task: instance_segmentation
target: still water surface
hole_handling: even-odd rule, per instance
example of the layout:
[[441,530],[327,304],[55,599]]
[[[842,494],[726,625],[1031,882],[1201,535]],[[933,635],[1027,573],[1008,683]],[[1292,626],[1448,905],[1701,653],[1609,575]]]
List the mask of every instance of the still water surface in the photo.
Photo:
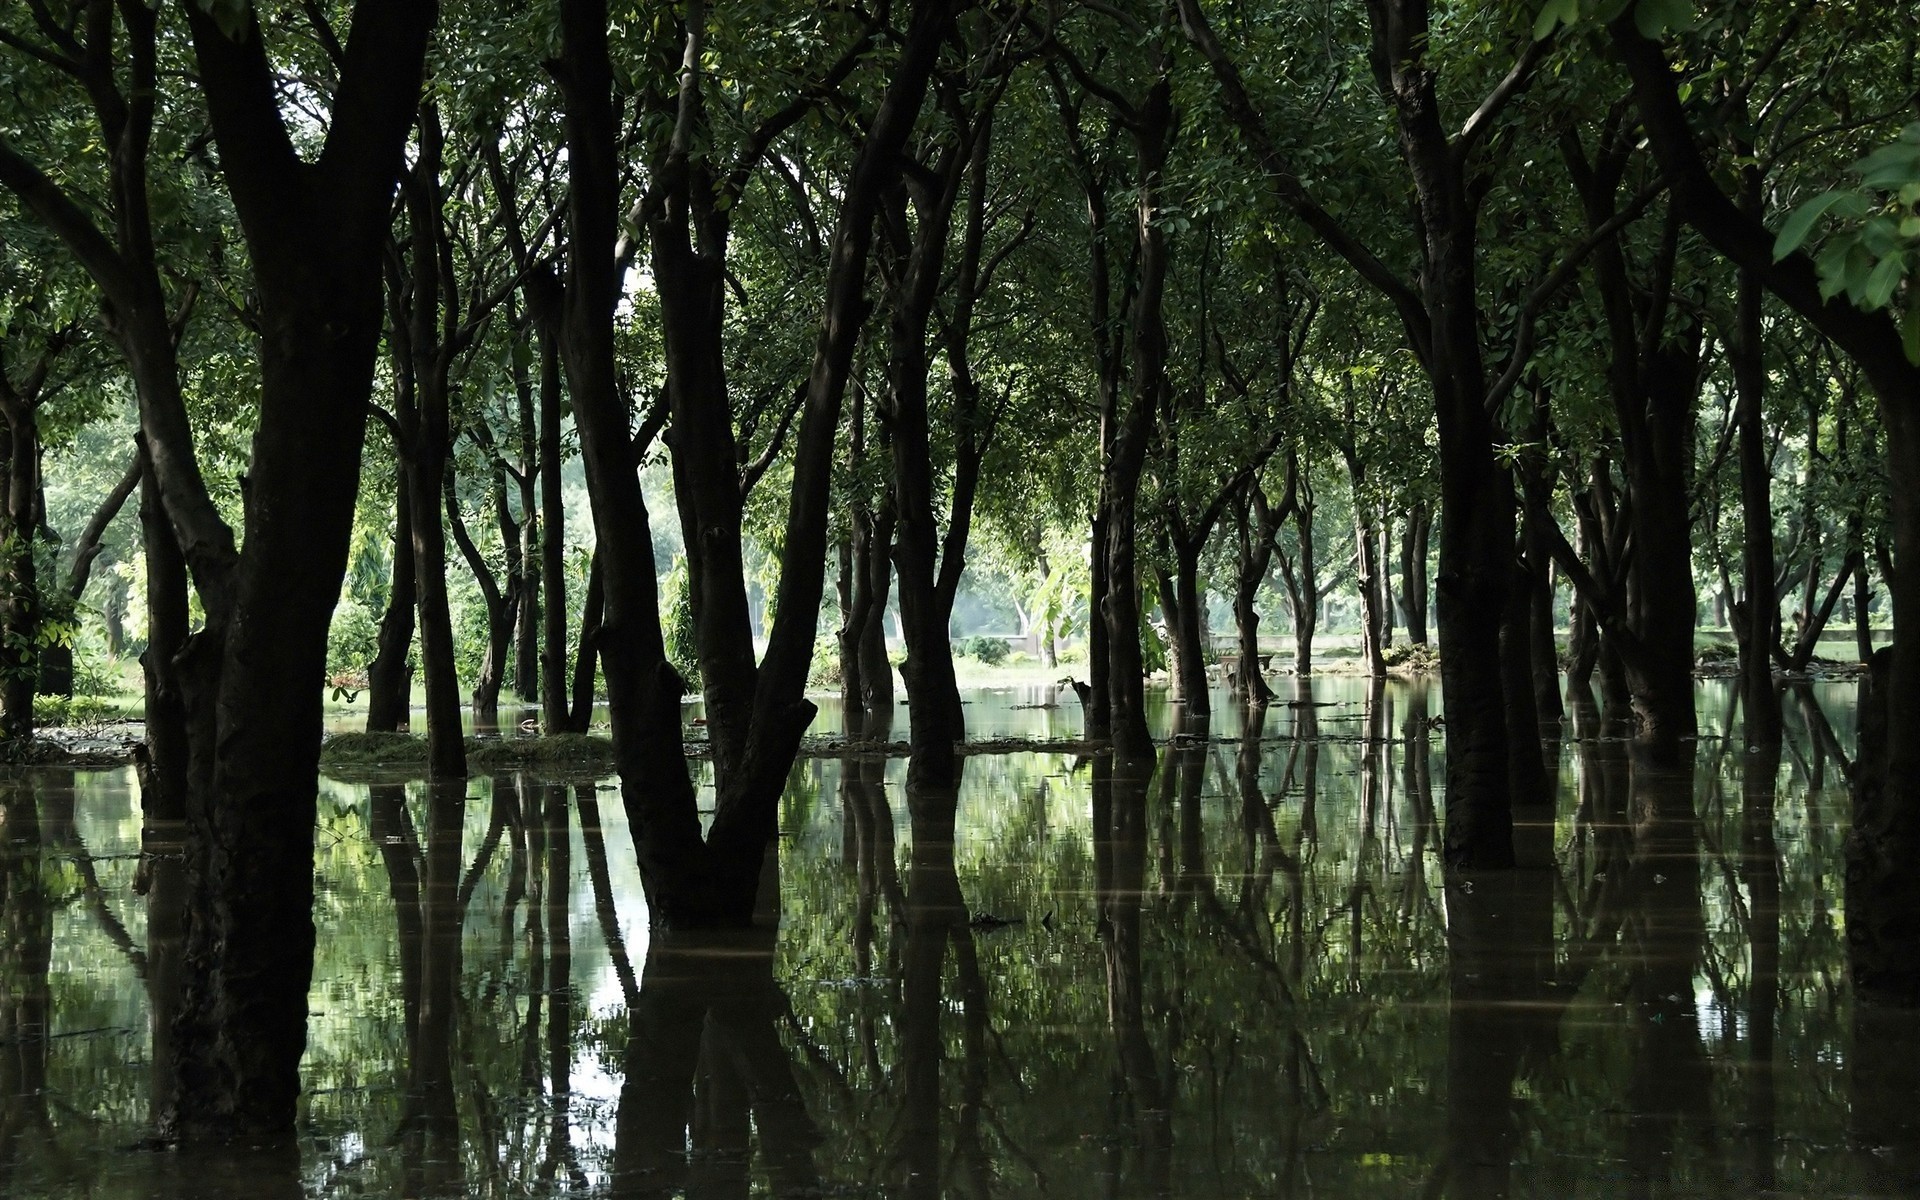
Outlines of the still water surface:
[[[1223,697],[1209,737],[1167,747],[1152,779],[1115,779],[1107,762],[1032,751],[969,757],[959,795],[908,795],[902,759],[814,758],[797,765],[781,814],[777,932],[706,942],[651,939],[615,784],[508,772],[472,779],[451,821],[418,781],[324,782],[318,857],[320,936],[299,1154],[208,1158],[142,1149],[156,1077],[148,997],[168,958],[135,887],[141,826],[130,772],[42,770],[1,780],[6,840],[0,871],[0,1197],[241,1196],[1575,1196],[1920,1195],[1920,1029],[1910,1017],[1854,1005],[1846,983],[1842,916],[1852,685],[1828,684],[1789,704],[1790,743],[1777,761],[1742,748],[1724,683],[1700,685],[1703,736],[1691,771],[1650,776],[1615,738],[1557,743],[1557,798],[1520,815],[1529,870],[1446,882],[1436,858],[1442,783],[1437,687],[1327,677],[1273,705],[1252,739]],[[976,736],[1074,737],[1078,706],[1041,689],[971,694]],[[455,979],[450,1005],[433,1000],[435,977]]]

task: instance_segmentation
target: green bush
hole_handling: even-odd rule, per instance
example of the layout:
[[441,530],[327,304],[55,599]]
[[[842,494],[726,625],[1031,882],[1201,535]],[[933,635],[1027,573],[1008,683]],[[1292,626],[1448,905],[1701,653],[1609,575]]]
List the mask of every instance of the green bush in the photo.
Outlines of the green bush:
[[350,599],[343,599],[335,608],[329,630],[326,671],[329,679],[347,679],[364,682],[366,672],[378,651],[379,624],[381,616],[365,606]]
[[808,677],[808,687],[818,689],[837,689],[842,684],[842,673],[838,637],[832,634],[822,634],[817,637],[812,656]]
[[685,556],[677,556],[662,582],[662,633],[667,658],[682,675],[689,693],[698,693],[702,685],[699,667],[696,636],[690,598],[689,567]]
[[1002,638],[983,636],[970,638],[964,645],[963,654],[989,666],[1000,665],[1008,657],[1010,650],[1008,643]]

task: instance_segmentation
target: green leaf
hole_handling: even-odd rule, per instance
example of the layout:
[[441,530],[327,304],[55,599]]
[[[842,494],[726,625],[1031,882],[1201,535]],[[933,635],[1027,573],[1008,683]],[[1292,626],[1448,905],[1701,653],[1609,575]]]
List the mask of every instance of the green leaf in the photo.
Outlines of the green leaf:
[[1634,13],[1636,27],[1643,36],[1657,40],[1670,31],[1680,31],[1692,28],[1697,21],[1691,0],[1639,0]]
[[1853,169],[1861,176],[1861,186],[1892,191],[1920,179],[1920,144],[1900,141],[1876,150],[1855,164]]
[[1850,239],[1834,239],[1823,250],[1816,261],[1820,292],[1823,299],[1831,299],[1845,287],[1846,269],[1849,252],[1855,243]]
[[1866,280],[1861,298],[1857,302],[1862,308],[1876,311],[1886,307],[1891,300],[1894,292],[1905,275],[1907,264],[1905,254],[1896,253],[1880,259]]
[[1782,226],[1775,243],[1773,256],[1776,263],[1801,247],[1820,218],[1836,206],[1851,201],[1850,207],[1858,206],[1864,209],[1865,201],[1858,193],[1842,189],[1836,189],[1816,197],[1797,208]]
[[1579,17],[1579,0],[1545,0],[1533,26],[1532,33],[1534,40],[1542,40],[1549,36],[1562,24],[1573,24]]

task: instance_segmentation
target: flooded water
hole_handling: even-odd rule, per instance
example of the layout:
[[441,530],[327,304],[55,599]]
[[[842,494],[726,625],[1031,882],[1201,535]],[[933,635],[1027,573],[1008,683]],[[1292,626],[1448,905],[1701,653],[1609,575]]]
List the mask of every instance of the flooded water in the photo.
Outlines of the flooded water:
[[[136,890],[140,821],[130,772],[37,771],[0,782],[0,1195],[66,1197],[256,1196],[1691,1196],[1920,1194],[1920,1025],[1854,1002],[1846,982],[1842,904],[1853,686],[1829,683],[1787,703],[1790,743],[1777,759],[1742,748],[1724,682],[1700,685],[1702,736],[1692,770],[1650,776],[1618,739],[1568,740],[1557,748],[1557,799],[1520,813],[1524,870],[1447,882],[1439,869],[1440,749],[1438,687],[1329,678],[1274,704],[1253,739],[1224,702],[1208,737],[1168,746],[1152,778],[1116,777],[1109,761],[1032,752],[970,756],[958,795],[908,794],[902,759],[812,758],[797,765],[781,813],[777,930],[727,939],[651,939],[616,785],[506,773],[471,780],[462,806],[433,803],[421,782],[324,783],[318,861],[320,935],[299,1154],[197,1156],[142,1148],[156,1087],[148,989],[166,976],[165,921]],[[970,695],[975,736],[1077,736],[1078,706],[1037,689]]]

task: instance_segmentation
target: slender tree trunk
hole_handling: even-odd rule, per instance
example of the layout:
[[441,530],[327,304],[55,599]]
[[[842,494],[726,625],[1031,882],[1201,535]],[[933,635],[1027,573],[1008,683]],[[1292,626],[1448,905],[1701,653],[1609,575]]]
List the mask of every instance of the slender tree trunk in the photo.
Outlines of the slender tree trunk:
[[[505,668],[512,649],[518,597],[510,588],[505,592],[467,529],[459,506],[456,478],[450,468],[444,478],[444,501],[447,526],[480,590],[487,617],[487,646],[474,681],[471,705],[476,727],[497,730],[499,723],[499,694],[505,678]],[[496,511],[505,516],[504,480],[496,476],[494,483]]]
[[1182,545],[1174,548],[1175,570],[1170,580],[1163,576],[1162,589],[1172,603],[1164,604],[1172,637],[1175,688],[1171,698],[1183,704],[1183,717],[1204,727],[1211,714],[1208,668],[1207,638],[1203,627],[1205,598],[1199,582],[1199,555],[1202,547]]
[[1399,601],[1410,644],[1423,646],[1428,644],[1428,588],[1427,571],[1431,515],[1425,503],[1420,501],[1413,506],[1402,529],[1400,551],[1402,587]]
[[599,662],[599,641],[605,613],[605,588],[597,548],[590,562],[588,580],[584,599],[579,643],[575,653],[571,690],[572,697],[567,729],[576,733],[587,733],[591,726],[596,698],[595,686]]
[[368,670],[368,732],[397,732],[409,724],[413,668],[411,660],[416,602],[416,573],[410,497],[404,467],[396,467],[395,514],[391,572],[387,606],[379,628],[376,655]]
[[561,365],[558,336],[550,319],[536,321],[541,368],[538,401],[539,418],[540,564],[539,573],[542,598],[540,660],[542,727],[548,734],[563,731],[571,725],[567,693],[568,609],[565,570],[566,532],[562,481],[561,402]]
[[1377,601],[1380,629],[1380,645],[1383,652],[1392,646],[1395,630],[1395,599],[1391,575],[1391,567],[1393,556],[1392,518],[1390,510],[1383,504],[1378,515],[1378,542],[1374,556],[1378,577],[1379,592]]
[[891,502],[887,500],[872,517],[867,533],[866,559],[867,587],[870,600],[864,625],[859,634],[858,654],[861,660],[861,678],[868,721],[892,725],[895,702],[894,669],[888,653],[885,630],[888,606],[893,584],[891,549],[894,540],[895,520]]
[[1131,316],[1131,393],[1105,465],[1106,538],[1104,548],[1108,589],[1102,605],[1107,637],[1110,735],[1118,753],[1135,756],[1151,754],[1152,742],[1146,721],[1137,560],[1137,503],[1152,426],[1166,387],[1167,345],[1163,302],[1170,255],[1158,196],[1175,123],[1170,84],[1164,63],[1137,110],[1131,132],[1135,146],[1137,195],[1135,240],[1138,266]]
[[1382,608],[1383,585],[1380,578],[1384,566],[1379,554],[1380,540],[1372,526],[1368,506],[1362,499],[1361,487],[1364,480],[1364,469],[1349,451],[1348,463],[1352,488],[1354,534],[1358,565],[1356,587],[1361,616],[1360,635],[1363,667],[1367,675],[1376,679],[1386,675],[1383,647],[1385,613]]
[[517,527],[519,538],[515,578],[518,599],[514,639],[513,687],[520,701],[531,704],[540,701],[542,613],[542,584],[545,567],[540,505],[542,480],[540,406],[522,360],[515,355],[515,381],[522,465],[515,473],[519,512]]
[[[144,679],[145,761],[140,780],[144,827],[167,826],[166,842],[179,843],[179,824],[186,819],[190,747],[188,715],[178,676],[178,659],[188,640],[190,619],[187,566],[162,507],[160,495],[151,471],[142,469],[140,516],[146,570],[147,646],[141,657]],[[171,869],[172,901],[178,902],[179,870]],[[141,457],[144,469],[146,457],[143,446]]]
[[1525,533],[1526,543],[1524,580],[1529,612],[1528,624],[1531,689],[1538,719],[1543,722],[1559,722],[1566,716],[1560,690],[1560,667],[1554,620],[1554,569],[1550,554],[1535,530],[1535,523],[1530,522]]
[[407,436],[403,461],[410,498],[421,662],[425,688],[429,772],[436,777],[463,778],[466,773],[462,711],[447,578],[447,536],[439,500],[452,461],[450,350],[441,337],[442,297],[441,183],[443,132],[436,107],[423,104],[418,122],[418,155],[404,189],[408,219],[408,291],[404,304],[396,297],[393,335],[409,358],[402,371],[397,414]]
[[1313,640],[1317,627],[1321,595],[1318,579],[1318,566],[1313,524],[1315,505],[1310,494],[1303,490],[1303,495],[1294,512],[1298,556],[1291,568],[1283,560],[1282,569],[1289,597],[1295,650],[1295,675],[1302,677],[1311,674]]
[[1727,353],[1734,377],[1742,526],[1742,594],[1734,607],[1746,739],[1751,746],[1778,746],[1782,735],[1781,706],[1772,676],[1772,648],[1779,643],[1779,607],[1774,598],[1774,536],[1771,497],[1772,476],[1764,413],[1765,370],[1761,283],[1751,271],[1739,273],[1735,330],[1727,342]]

